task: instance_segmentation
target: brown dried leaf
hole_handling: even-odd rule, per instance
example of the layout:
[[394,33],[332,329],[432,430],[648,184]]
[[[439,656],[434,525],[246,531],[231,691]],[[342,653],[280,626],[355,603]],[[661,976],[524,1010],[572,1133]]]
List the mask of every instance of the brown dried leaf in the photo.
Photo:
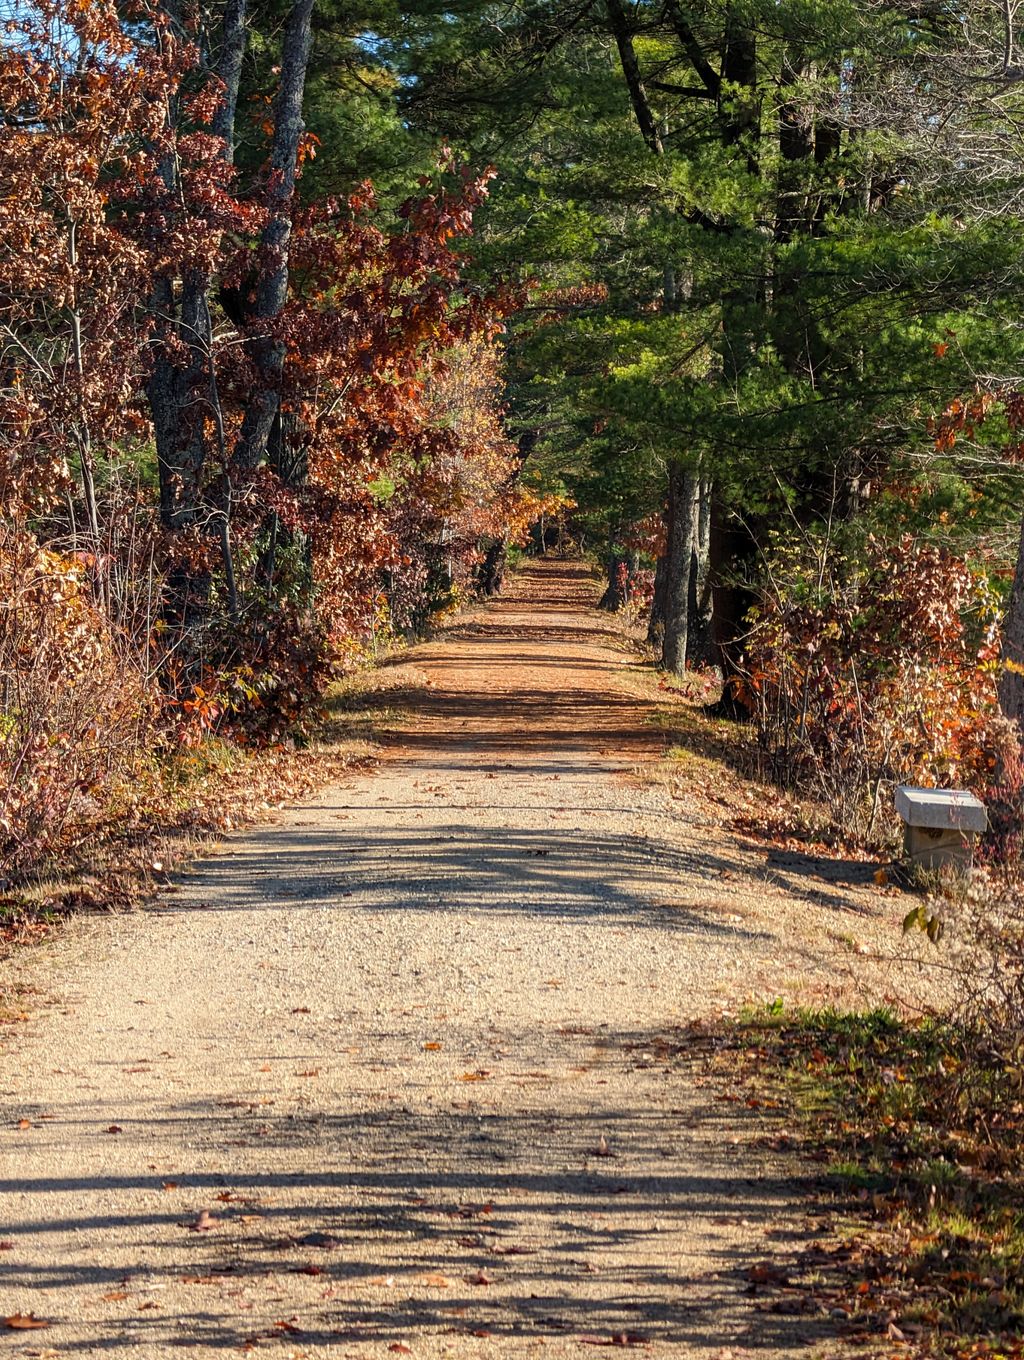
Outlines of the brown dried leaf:
[[13,1330],[30,1330],[48,1328],[52,1324],[45,1320],[38,1318],[32,1313],[26,1314],[16,1313],[4,1319],[6,1327]]

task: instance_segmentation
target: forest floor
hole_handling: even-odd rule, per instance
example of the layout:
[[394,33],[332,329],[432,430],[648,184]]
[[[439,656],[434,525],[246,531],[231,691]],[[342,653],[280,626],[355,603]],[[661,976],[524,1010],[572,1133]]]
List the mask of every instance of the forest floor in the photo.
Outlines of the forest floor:
[[402,655],[384,676],[411,716],[384,741],[379,764],[222,843],[140,913],[79,919],[53,940],[8,962],[30,1007],[24,1022],[5,1028],[0,1081],[0,1355],[167,1355],[225,1350],[294,1357],[576,1356],[598,1346],[636,1347],[654,1355],[728,1358],[850,1355],[833,1309],[778,1307],[766,1286],[792,1272],[830,1228],[811,1167],[795,1160],[773,1102],[738,1097],[706,1055],[693,1024],[778,998],[816,1005],[922,999],[930,984],[897,949],[905,899],[873,881],[871,866],[775,850],[730,828],[730,803],[757,790],[701,755],[661,778],[667,736],[656,685],[611,621],[593,609],[594,585],[583,566],[545,561],[525,568],[503,600],[455,621],[438,639]]

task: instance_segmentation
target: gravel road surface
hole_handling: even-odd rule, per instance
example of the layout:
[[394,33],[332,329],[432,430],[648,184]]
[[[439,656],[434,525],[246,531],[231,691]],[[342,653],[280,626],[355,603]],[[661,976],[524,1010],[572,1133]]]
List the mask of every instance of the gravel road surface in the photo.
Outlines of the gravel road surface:
[[84,922],[16,966],[53,1000],[28,1022],[7,1031],[0,1075],[0,1317],[34,1314],[48,1329],[0,1331],[0,1356],[176,1356],[228,1351],[286,1357],[576,1357],[612,1345],[669,1357],[783,1357],[832,1353],[828,1318],[772,1313],[747,1278],[755,1262],[786,1259],[816,1232],[807,1173],[764,1150],[759,1116],[720,1099],[716,1083],[665,1059],[660,1040],[691,1018],[783,992],[828,997],[852,975],[849,951],[828,942],[845,934],[871,940],[894,929],[869,891],[792,872],[708,820],[696,789],[692,807],[630,773],[663,744],[628,679],[632,666],[580,567],[540,563],[519,577],[509,597],[412,654],[421,685],[412,722],[386,746],[380,765],[222,846],[180,879],[180,889],[137,915]]

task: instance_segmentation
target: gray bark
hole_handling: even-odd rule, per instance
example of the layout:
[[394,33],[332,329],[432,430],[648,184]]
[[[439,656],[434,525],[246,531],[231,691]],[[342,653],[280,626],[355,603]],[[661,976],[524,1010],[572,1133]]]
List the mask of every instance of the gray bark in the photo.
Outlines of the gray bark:
[[243,59],[247,40],[246,23],[246,0],[228,0],[222,21],[222,45],[217,69],[224,86],[222,102],[213,120],[212,131],[225,141],[224,157],[230,163],[234,162],[234,128]]
[[662,664],[664,669],[676,675],[685,674],[688,632],[691,564],[698,518],[699,476],[693,469],[672,466],[669,476],[669,523],[667,549],[664,633]]
[[246,410],[236,452],[236,461],[241,468],[255,468],[265,459],[270,436],[280,405],[285,346],[268,333],[269,325],[280,313],[287,298],[293,198],[297,175],[299,142],[304,128],[302,112],[305,82],[311,46],[313,0],[295,0],[285,30],[281,67],[281,82],[275,108],[275,126],[271,158],[270,215],[261,240],[263,267],[257,287],[252,319],[258,331],[263,330],[252,343],[252,356],[259,375],[257,389]]
[[710,554],[712,487],[710,479],[701,477],[697,493],[697,512],[692,555],[689,591],[689,630],[687,653],[691,665],[709,664],[714,660],[713,621],[714,611]]
[[[172,278],[158,279],[150,307],[156,320],[157,343],[153,370],[146,390],[153,420],[158,465],[161,519],[166,528],[177,529],[193,524],[197,518],[206,453],[203,419],[204,390],[216,390],[212,370],[212,335],[208,298],[212,280],[204,273],[192,271],[183,278],[177,302]],[[228,0],[218,72],[226,90],[211,129],[226,141],[222,155],[230,164],[233,159],[233,132],[242,60],[246,39],[246,0]],[[170,197],[179,193],[177,163],[169,156],[160,165],[160,175]],[[184,366],[169,358],[165,346],[175,335],[189,347],[189,363]],[[176,99],[168,109],[172,124],[177,116]]]

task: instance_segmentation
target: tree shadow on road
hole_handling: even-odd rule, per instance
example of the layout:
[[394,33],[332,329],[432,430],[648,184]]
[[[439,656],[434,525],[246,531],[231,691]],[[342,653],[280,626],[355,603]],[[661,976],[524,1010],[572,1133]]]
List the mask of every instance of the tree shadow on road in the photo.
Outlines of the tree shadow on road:
[[[58,1340],[62,1354],[125,1345],[125,1328],[139,1344],[237,1348],[246,1335],[270,1340],[278,1318],[294,1319],[278,1336],[298,1344],[405,1343],[448,1337],[604,1344],[662,1344],[682,1348],[720,1345],[796,1354],[830,1336],[833,1325],[815,1304],[796,1258],[817,1237],[817,1224],[794,1209],[814,1199],[814,1182],[778,1172],[769,1161],[755,1180],[737,1146],[761,1126],[750,1110],[699,1108],[684,1096],[680,1109],[603,1110],[592,1119],[527,1108],[496,1113],[471,1096],[465,1109],[388,1109],[298,1115],[153,1106],[125,1131],[143,1145],[190,1139],[192,1144],[259,1147],[259,1172],[181,1172],[170,1193],[160,1175],[61,1176],[0,1184],[23,1204],[11,1251],[0,1258],[0,1280],[9,1288],[94,1290],[97,1310],[118,1324],[74,1320],[76,1336]],[[42,1233],[89,1244],[80,1257],[20,1263],[18,1247]],[[47,1131],[56,1149],[78,1132],[72,1112]],[[117,1264],[94,1265],[89,1257],[110,1240],[124,1242]],[[196,1305],[162,1307],[162,1288],[182,1285]],[[214,1215],[215,1228],[203,1236],[188,1229],[202,1208]],[[306,1149],[307,1170],[274,1170],[275,1159],[293,1168],[296,1148]],[[611,1036],[619,1047],[646,1046],[651,1036]],[[250,1299],[251,1319],[238,1315],[237,1300]],[[46,1196],[46,1211],[31,1215],[35,1195]],[[700,1139],[700,1171],[694,1171],[694,1138]]]

